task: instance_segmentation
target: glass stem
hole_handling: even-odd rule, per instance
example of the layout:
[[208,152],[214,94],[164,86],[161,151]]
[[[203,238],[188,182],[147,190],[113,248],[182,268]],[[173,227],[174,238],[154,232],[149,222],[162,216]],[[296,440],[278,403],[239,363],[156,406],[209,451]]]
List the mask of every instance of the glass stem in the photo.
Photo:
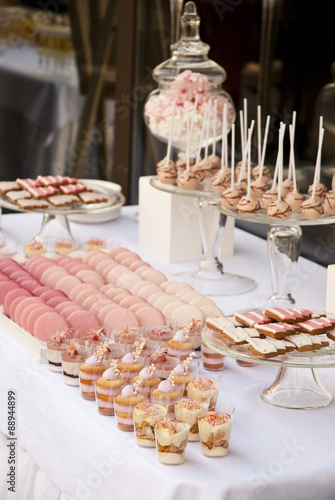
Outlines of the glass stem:
[[270,225],[267,235],[269,257],[270,261],[273,295],[267,300],[271,305],[288,307],[296,302],[292,295],[292,290],[295,284],[295,271],[300,253],[302,236],[302,229],[298,226],[292,226]]
[[213,272],[223,274],[223,265],[218,256],[223,234],[226,217],[219,213],[217,206],[217,200],[214,200],[199,198],[200,218],[200,231],[202,244],[203,258],[199,265],[199,273],[209,273]]

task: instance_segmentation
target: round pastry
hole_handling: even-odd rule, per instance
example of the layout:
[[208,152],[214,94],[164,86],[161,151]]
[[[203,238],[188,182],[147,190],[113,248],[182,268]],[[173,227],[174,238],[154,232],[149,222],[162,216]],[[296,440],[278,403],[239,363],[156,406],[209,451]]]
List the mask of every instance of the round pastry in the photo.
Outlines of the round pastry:
[[282,186],[284,186],[287,191],[287,193],[293,191],[294,189],[294,184],[292,179],[288,178],[287,178],[282,182]]
[[[271,178],[271,173],[268,167],[267,166],[263,166],[261,179],[265,182],[269,182]],[[252,169],[251,173],[253,178],[255,179],[259,178],[260,169],[260,165],[258,165],[253,168]]]
[[[177,159],[176,166],[177,170],[179,170],[184,171],[187,167],[187,158],[188,157],[184,156]],[[195,165],[195,162],[196,160],[194,156],[190,156],[189,159],[189,166],[191,167]]]
[[199,182],[199,180],[197,176],[193,171],[189,169],[190,170],[186,170],[178,175],[177,179],[177,183],[178,187],[184,189],[191,190],[196,188]]
[[134,430],[133,415],[133,411],[136,405],[140,404],[144,399],[143,394],[139,393],[135,393],[132,385],[126,385],[122,390],[121,394],[117,395],[114,400],[115,414],[117,422],[117,425],[121,430],[132,431]]
[[98,410],[99,413],[105,415],[114,415],[114,399],[117,395],[121,394],[122,389],[125,384],[125,382],[119,371],[111,367],[104,371],[101,377],[97,379],[96,384],[96,398]]
[[135,359],[134,355],[132,353],[128,353],[124,355],[122,359],[117,365],[118,370],[120,370],[121,375],[125,380],[129,381],[134,378],[134,377],[139,375],[139,373],[144,367],[143,363],[142,363]]
[[251,215],[255,214],[259,211],[260,207],[260,203],[259,202],[254,196],[250,195],[244,195],[239,201],[237,205],[237,209],[240,214],[245,215]]
[[214,177],[211,184],[212,189],[216,192],[221,193],[230,185],[231,181],[231,172],[230,170],[227,166],[224,170],[220,170]]
[[78,246],[76,242],[72,241],[67,241],[61,240],[63,241],[56,242],[54,246],[54,250],[56,254],[65,256],[72,252],[76,250]]
[[309,219],[310,220],[315,220],[321,217],[323,213],[323,207],[322,202],[320,197],[311,197],[304,201],[301,206],[301,212],[305,218]]
[[285,200],[290,206],[293,212],[299,212],[301,207],[302,202],[305,200],[305,196],[296,189],[297,190],[289,191],[286,196]]
[[268,186],[267,182],[262,179],[258,178],[252,181],[251,181],[250,185],[251,193],[257,198],[261,198],[266,191],[268,190]]
[[[321,197],[319,198],[324,198],[328,190],[326,186],[319,181],[316,181],[315,196],[315,198]],[[313,184],[309,186],[308,191],[308,195],[311,196],[312,196],[313,192]]]
[[261,199],[261,203],[262,207],[267,209],[270,205],[272,203],[278,199],[278,188],[276,187],[269,190],[264,193]]
[[162,380],[149,369],[151,368],[147,366],[141,370],[138,376],[136,376],[132,379],[132,383],[136,386],[137,381],[141,380],[137,388],[138,392],[143,394],[146,400],[150,398],[153,390],[157,388],[161,381]]
[[156,170],[158,171],[160,168],[168,166],[170,168],[175,168],[175,162],[172,160],[170,159],[167,163],[167,157],[164,157],[163,159],[156,164]]
[[327,214],[331,214],[331,215],[335,214],[335,199],[334,195],[332,191],[329,191],[326,195],[323,206],[324,208],[324,212]]
[[168,340],[167,344],[168,346],[168,352],[171,356],[175,356],[182,360],[186,359],[189,354],[191,353],[194,348],[194,344],[192,340],[190,340],[188,335],[183,329],[179,329],[175,334],[172,339]]
[[289,204],[285,201],[280,199],[277,199],[277,200],[270,204],[268,208],[267,213],[268,217],[272,218],[273,219],[285,219],[290,218],[292,213],[292,209]]
[[221,205],[222,207],[231,208],[236,208],[237,205],[241,197],[245,194],[245,190],[243,187],[235,185],[235,186],[227,188],[222,194],[220,198]]
[[175,166],[166,165],[161,167],[157,170],[157,172],[158,180],[163,183],[166,184],[173,184],[177,179],[177,171],[175,167]]

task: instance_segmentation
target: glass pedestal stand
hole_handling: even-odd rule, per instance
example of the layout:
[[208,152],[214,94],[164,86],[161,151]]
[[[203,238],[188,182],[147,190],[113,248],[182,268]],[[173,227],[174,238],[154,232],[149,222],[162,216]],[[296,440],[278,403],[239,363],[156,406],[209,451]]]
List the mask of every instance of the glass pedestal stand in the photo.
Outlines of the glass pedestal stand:
[[240,215],[237,210],[224,208],[219,203],[218,208],[220,213],[248,222],[268,224],[269,228],[267,233],[268,251],[270,263],[272,283],[272,293],[266,304],[275,307],[292,307],[296,302],[293,296],[293,290],[299,283],[298,273],[296,271],[300,254],[302,238],[302,233],[301,226],[310,225],[321,225],[335,223],[335,218],[331,215],[324,215],[320,218],[316,220],[309,220],[303,217],[301,213],[293,213],[290,219],[275,221],[267,216],[267,210],[261,209],[255,214],[251,216]]
[[202,339],[205,344],[220,354],[234,358],[238,360],[277,367],[279,367],[277,375],[273,383],[267,388],[263,390],[260,396],[264,402],[271,405],[290,409],[315,409],[327,406],[332,402],[333,398],[331,394],[323,387],[315,371],[316,368],[335,368],[335,348],[327,347],[316,351],[302,352],[270,358],[261,358],[247,349],[232,343],[208,328],[204,328],[202,334]]
[[58,241],[62,240],[68,242],[74,242],[75,240],[71,232],[67,216],[66,214],[62,213],[57,214],[45,212],[43,216],[41,227],[39,232],[33,239],[45,245],[49,248],[54,248],[54,244]]
[[168,184],[161,184],[155,176],[151,180],[151,185],[160,190],[174,194],[192,196],[198,198],[200,231],[202,244],[203,259],[199,262],[198,269],[175,274],[170,278],[176,281],[183,281],[189,284],[198,292],[208,296],[227,296],[236,295],[248,292],[254,289],[257,285],[253,279],[243,276],[227,273],[224,270],[223,264],[219,259],[218,255],[224,232],[224,227],[226,218],[216,210],[219,196],[212,191],[198,189],[194,190],[187,190],[181,189],[174,185]]

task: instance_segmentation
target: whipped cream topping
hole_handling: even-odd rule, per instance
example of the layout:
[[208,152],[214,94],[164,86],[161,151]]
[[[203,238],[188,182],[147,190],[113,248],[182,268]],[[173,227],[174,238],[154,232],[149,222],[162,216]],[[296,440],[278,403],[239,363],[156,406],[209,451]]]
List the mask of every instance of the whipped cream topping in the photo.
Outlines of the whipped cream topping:
[[179,342],[187,342],[188,338],[186,337],[185,332],[181,329],[182,330],[178,330],[174,336],[173,339]]
[[153,374],[151,372],[150,367],[146,367],[142,369],[139,374],[139,377],[144,380],[147,380],[153,377]]
[[134,357],[132,353],[128,353],[124,355],[122,359],[122,362],[126,364],[133,364],[135,361]]
[[185,369],[184,365],[182,364],[180,364],[176,366],[174,370],[175,375],[182,376],[184,375]]
[[94,365],[98,365],[100,364],[99,362],[96,354],[93,354],[93,355],[86,359],[85,364],[92,366]]
[[158,386],[158,390],[161,392],[165,393],[169,393],[169,392],[173,391],[173,387],[171,383],[167,378],[166,380],[162,381]]
[[124,387],[122,391],[122,397],[127,398],[132,397],[134,394],[134,389],[132,385],[130,384]]
[[103,372],[102,377],[105,379],[111,380],[115,380],[119,377],[118,376],[116,372],[115,369],[111,368],[108,368],[107,370]]

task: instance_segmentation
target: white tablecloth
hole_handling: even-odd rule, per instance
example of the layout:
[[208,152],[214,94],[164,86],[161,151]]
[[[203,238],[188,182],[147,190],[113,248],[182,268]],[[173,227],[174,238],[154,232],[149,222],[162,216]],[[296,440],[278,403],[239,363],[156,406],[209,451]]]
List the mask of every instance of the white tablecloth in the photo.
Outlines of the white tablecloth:
[[[138,499],[187,500],[231,500],[334,499],[335,485],[335,452],[332,429],[335,415],[334,404],[318,410],[289,410],[267,405],[260,398],[260,392],[274,381],[277,369],[271,366],[239,367],[233,359],[227,359],[221,381],[220,400],[233,403],[236,408],[229,455],[222,459],[209,459],[201,454],[199,443],[189,443],[186,450],[185,463],[176,468],[159,464],[155,449],[142,449],[135,444],[133,434],[116,429],[114,419],[99,415],[94,403],[81,399],[78,388],[65,386],[60,375],[49,371],[46,365],[40,365],[10,339],[1,335],[0,362],[0,432],[7,434],[6,402],[8,389],[13,388],[17,391],[17,415],[18,443],[68,500],[81,499],[108,500],[115,497],[121,500],[134,497]],[[252,292],[234,297],[216,297],[215,301],[227,315],[235,310],[263,305],[271,290],[266,242],[241,230],[235,230],[235,256],[226,258],[225,269],[229,272],[237,272],[255,278],[259,286]],[[160,261],[137,246],[137,207],[124,207],[120,218],[98,226],[72,224],[73,232],[85,240],[92,234],[108,236],[110,244],[121,245],[138,252],[142,258],[169,276],[175,272],[185,270],[197,263],[170,264]],[[300,258],[299,265],[299,287],[295,295],[300,306],[325,309],[326,269]],[[22,244],[36,234],[41,220],[40,216],[28,214],[20,215],[3,216],[2,228],[20,235]],[[335,396],[334,369],[317,369],[318,375],[331,394]],[[24,500],[37,497],[19,497]]]

